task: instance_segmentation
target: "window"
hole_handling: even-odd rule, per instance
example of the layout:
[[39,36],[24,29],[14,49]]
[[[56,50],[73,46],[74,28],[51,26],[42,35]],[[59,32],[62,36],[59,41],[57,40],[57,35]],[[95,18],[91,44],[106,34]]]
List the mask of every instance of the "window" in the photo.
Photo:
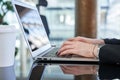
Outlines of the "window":
[[43,7],[41,8],[40,6],[40,14],[45,15],[47,18],[48,23],[50,31],[50,39],[51,43],[55,43],[55,44],[59,45],[65,40],[69,38],[74,37],[75,20],[75,13],[74,15],[75,11],[74,12],[75,8],[75,0],[48,0],[48,6],[43,8]]
[[99,0],[99,5],[98,9],[100,7],[99,11],[100,17],[100,25],[98,27],[98,37],[101,38],[120,38],[120,32],[119,34],[120,30],[120,22],[119,24],[120,18],[120,10],[119,12],[120,4],[120,0]]

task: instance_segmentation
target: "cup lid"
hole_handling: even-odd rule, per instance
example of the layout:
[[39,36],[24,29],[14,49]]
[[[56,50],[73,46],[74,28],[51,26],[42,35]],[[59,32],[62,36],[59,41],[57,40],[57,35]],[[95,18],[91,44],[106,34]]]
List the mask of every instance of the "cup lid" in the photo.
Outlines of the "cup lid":
[[0,25],[0,33],[11,32],[17,32],[17,30],[15,26],[11,25]]

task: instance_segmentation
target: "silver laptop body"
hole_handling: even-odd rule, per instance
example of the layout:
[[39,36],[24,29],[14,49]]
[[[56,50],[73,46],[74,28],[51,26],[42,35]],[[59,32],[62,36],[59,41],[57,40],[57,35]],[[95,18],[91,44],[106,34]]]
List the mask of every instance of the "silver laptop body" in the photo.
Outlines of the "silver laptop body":
[[42,61],[55,62],[71,62],[69,63],[73,62],[82,63],[80,62],[84,63],[86,62],[90,63],[88,62],[92,63],[90,62],[97,63],[98,61],[98,59],[85,58],[77,57],[62,57],[64,58],[60,57],[47,56],[43,56],[50,53],[49,52],[55,48],[55,46],[52,46],[49,40],[44,27],[45,27],[42,22],[40,15],[36,7],[37,6],[30,5],[26,3],[15,0],[12,0],[13,7],[15,12],[20,25],[22,31],[26,41],[28,47],[30,51],[31,55],[34,60]]

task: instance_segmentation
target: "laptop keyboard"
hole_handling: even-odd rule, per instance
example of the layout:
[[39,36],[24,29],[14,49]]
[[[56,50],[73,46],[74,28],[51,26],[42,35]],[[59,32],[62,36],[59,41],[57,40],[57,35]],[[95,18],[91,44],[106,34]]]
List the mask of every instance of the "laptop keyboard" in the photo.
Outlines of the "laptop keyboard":
[[58,57],[57,54],[57,52],[59,48],[55,48],[51,50],[48,54],[44,55],[44,57]]

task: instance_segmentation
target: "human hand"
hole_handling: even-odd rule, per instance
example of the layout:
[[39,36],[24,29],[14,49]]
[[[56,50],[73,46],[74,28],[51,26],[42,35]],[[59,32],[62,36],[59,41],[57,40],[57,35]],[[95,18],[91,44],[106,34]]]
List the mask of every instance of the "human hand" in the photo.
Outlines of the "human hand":
[[105,40],[100,39],[102,40],[98,39],[96,39],[88,38],[79,36],[77,37],[68,39],[68,41],[79,41],[87,43],[96,44],[105,44],[104,41]]
[[92,65],[86,66],[87,65],[83,66],[82,65],[78,66],[69,66],[71,65],[67,66],[62,65],[60,66],[64,74],[70,74],[75,75],[79,75],[92,74],[96,74],[97,70],[97,66]]
[[86,43],[78,41],[65,41],[59,50],[58,53],[59,56],[68,55],[75,54],[73,55],[78,55],[84,57],[94,58],[96,56],[93,55],[95,46],[94,44]]

